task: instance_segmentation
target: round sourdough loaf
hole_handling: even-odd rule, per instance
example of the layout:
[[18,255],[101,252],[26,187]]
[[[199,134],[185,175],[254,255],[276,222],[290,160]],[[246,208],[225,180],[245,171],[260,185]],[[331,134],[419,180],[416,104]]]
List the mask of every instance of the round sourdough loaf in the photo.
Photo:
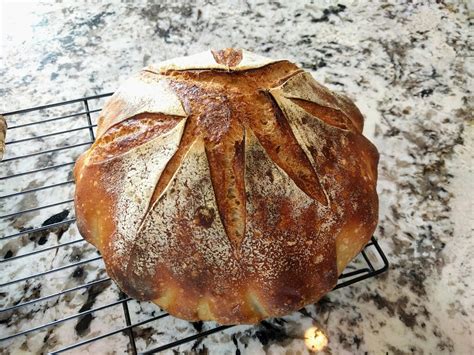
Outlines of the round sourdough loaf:
[[368,242],[376,226],[378,215],[378,202],[376,190],[378,154],[376,148],[362,135],[363,117],[350,99],[332,92],[314,80],[312,76],[289,61],[268,59],[243,50],[225,49],[169,60],[146,68],[123,84],[106,104],[99,117],[96,142],[77,161],[74,172],[76,183],[75,207],[78,227],[82,235],[102,252],[108,273],[126,294],[141,300],[151,300],[171,314],[189,320],[214,320],[222,324],[259,322],[263,318],[284,315],[316,301],[336,285],[338,276],[347,264]]

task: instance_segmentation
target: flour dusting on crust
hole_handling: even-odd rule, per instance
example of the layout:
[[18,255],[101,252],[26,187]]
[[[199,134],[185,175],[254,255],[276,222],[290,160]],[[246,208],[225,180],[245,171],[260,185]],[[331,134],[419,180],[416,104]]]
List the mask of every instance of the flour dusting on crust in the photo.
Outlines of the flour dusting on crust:
[[186,119],[183,119],[175,128],[165,135],[157,138],[133,150],[132,152],[121,157],[119,172],[115,173],[120,177],[119,186],[115,192],[117,197],[117,208],[116,212],[117,224],[117,232],[120,237],[114,238],[113,248],[114,252],[114,258],[121,259],[128,253],[136,238],[139,226],[147,211],[154,188],[166,165],[169,160],[177,150],[183,131]]
[[144,112],[153,113],[161,113],[176,116],[187,116],[178,97],[170,88],[167,79],[158,75],[144,71],[123,83],[110,99],[104,108],[99,119],[98,131],[97,136],[99,137],[111,127],[131,117]]
[[161,62],[154,65],[151,65],[145,69],[155,73],[162,73],[173,70],[183,71],[186,70],[207,70],[211,69],[239,71],[258,68],[279,61],[279,60],[272,59],[255,54],[246,50],[242,50],[242,60],[235,66],[230,67],[216,62],[215,58],[211,50],[208,50],[191,56],[181,57]]

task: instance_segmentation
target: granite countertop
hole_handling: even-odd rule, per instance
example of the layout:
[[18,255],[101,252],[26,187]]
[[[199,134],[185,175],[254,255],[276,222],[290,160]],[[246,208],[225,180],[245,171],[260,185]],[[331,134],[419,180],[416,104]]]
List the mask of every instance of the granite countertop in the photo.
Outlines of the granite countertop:
[[[113,91],[121,81],[151,63],[212,48],[240,47],[271,57],[287,57],[313,73],[320,82],[353,98],[366,118],[365,134],[375,143],[380,153],[379,175],[380,221],[375,234],[391,263],[388,273],[330,292],[320,302],[290,316],[267,321],[257,326],[238,326],[176,348],[178,352],[249,354],[307,353],[303,335],[308,328],[319,327],[330,339],[324,354],[474,354],[473,212],[473,174],[472,75],[473,63],[468,10],[456,2],[350,1],[330,1],[306,2],[201,1],[164,3],[119,1],[2,2],[1,112]],[[0,307],[8,307],[108,277],[94,247],[80,240],[76,225],[69,223],[44,231],[28,233],[29,229],[69,220],[74,214],[71,202],[43,210],[0,218],[0,238],[21,232],[17,237],[0,239],[1,283],[90,258],[94,261],[35,279],[0,287]],[[109,281],[17,310],[0,313],[0,338],[49,322],[106,305],[122,297],[116,286]],[[38,353],[51,351],[122,327],[126,324],[121,303],[113,307],[0,343],[0,353]],[[135,328],[137,350],[143,351],[212,327],[206,323],[190,323],[169,317]],[[0,199],[0,216],[72,198],[73,188],[71,184],[26,194]],[[0,181],[0,196],[72,179],[70,166]],[[0,163],[0,176],[73,160],[88,147],[84,145],[71,149]],[[28,143],[7,145],[6,159],[46,149],[52,144],[80,144],[85,138],[78,132],[48,140],[35,138]],[[74,119],[54,122],[9,131],[7,141],[84,126],[87,122],[81,115]],[[75,349],[73,353],[121,353],[132,350],[126,331]],[[151,303],[128,301],[132,324],[162,313]],[[36,119],[27,115],[7,118],[9,127]],[[47,248],[51,249],[25,258],[15,257]],[[71,243],[59,249],[53,247],[60,243]],[[59,108],[43,114],[58,114]]]

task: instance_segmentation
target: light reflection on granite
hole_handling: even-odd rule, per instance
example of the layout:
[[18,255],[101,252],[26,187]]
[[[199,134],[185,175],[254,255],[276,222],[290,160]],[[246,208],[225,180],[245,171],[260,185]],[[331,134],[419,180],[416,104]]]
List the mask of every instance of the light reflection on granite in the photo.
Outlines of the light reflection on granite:
[[[327,353],[466,354],[474,352],[473,336],[472,241],[473,216],[472,135],[472,108],[468,104],[471,94],[473,60],[468,55],[468,18],[461,6],[430,2],[417,4],[397,2],[347,2],[347,7],[327,0],[319,6],[300,1],[263,3],[231,1],[227,6],[216,2],[160,5],[149,2],[138,8],[130,2],[95,1],[84,4],[66,1],[55,4],[3,5],[3,39],[0,94],[4,111],[113,91],[119,82],[146,65],[167,58],[195,53],[209,48],[242,47],[270,57],[286,57],[313,71],[319,81],[352,97],[367,118],[365,132],[376,144],[381,154],[379,171],[380,221],[376,235],[392,263],[389,272],[378,277],[332,292],[318,303],[290,316],[265,322],[256,327],[240,326],[179,347],[178,351],[222,353],[305,353],[304,332],[312,326],[321,327],[330,338]],[[31,306],[20,312],[11,311],[0,315],[0,335],[4,336],[50,321],[96,308],[119,299],[121,293],[112,282],[102,282],[88,290],[81,289]],[[112,307],[0,345],[0,353],[45,352],[125,326],[122,305]],[[102,261],[98,260],[37,279],[0,289],[1,308],[107,277]],[[97,256],[95,249],[84,241],[2,265],[1,283]],[[143,350],[210,328],[213,324],[191,323],[168,317],[135,329],[137,348]],[[56,228],[51,233],[37,232],[0,242],[0,258],[8,258],[81,238],[74,225]],[[43,211],[0,220],[1,236],[74,217],[72,204],[65,204]],[[54,189],[62,196],[52,196],[48,190],[0,200],[0,215],[72,198],[72,184]],[[71,165],[63,168],[0,182],[0,195],[71,179]],[[1,164],[1,175],[74,160],[85,146]],[[90,139],[87,130],[29,144],[8,145],[5,159],[54,146],[80,143]],[[97,352],[131,350],[127,334],[121,333],[75,350]],[[155,305],[130,301],[129,306],[133,323],[161,313]],[[41,127],[46,133],[88,125],[85,115],[59,123],[51,122]],[[35,125],[26,129],[8,132],[8,140],[42,134]],[[36,117],[27,115],[8,122],[10,126]],[[84,108],[78,103],[70,112],[78,112]],[[59,112],[51,110],[44,113],[52,117]]]

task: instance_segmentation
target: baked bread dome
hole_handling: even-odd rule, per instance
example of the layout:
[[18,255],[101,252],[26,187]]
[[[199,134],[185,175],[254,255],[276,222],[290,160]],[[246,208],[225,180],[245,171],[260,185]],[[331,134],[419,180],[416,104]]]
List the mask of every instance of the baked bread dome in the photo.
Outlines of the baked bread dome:
[[284,315],[316,301],[336,285],[338,276],[369,240],[376,226],[378,214],[378,202],[376,190],[378,154],[376,148],[362,135],[363,117],[350,99],[332,92],[314,80],[312,76],[289,61],[268,59],[243,50],[225,49],[171,60],[147,67],[123,84],[104,107],[99,118],[96,142],[77,160],[74,172],[76,183],[75,207],[78,227],[82,235],[102,253],[108,273],[125,293],[140,300],[151,300],[174,316],[189,320],[214,320],[222,324],[255,323],[264,318]]

